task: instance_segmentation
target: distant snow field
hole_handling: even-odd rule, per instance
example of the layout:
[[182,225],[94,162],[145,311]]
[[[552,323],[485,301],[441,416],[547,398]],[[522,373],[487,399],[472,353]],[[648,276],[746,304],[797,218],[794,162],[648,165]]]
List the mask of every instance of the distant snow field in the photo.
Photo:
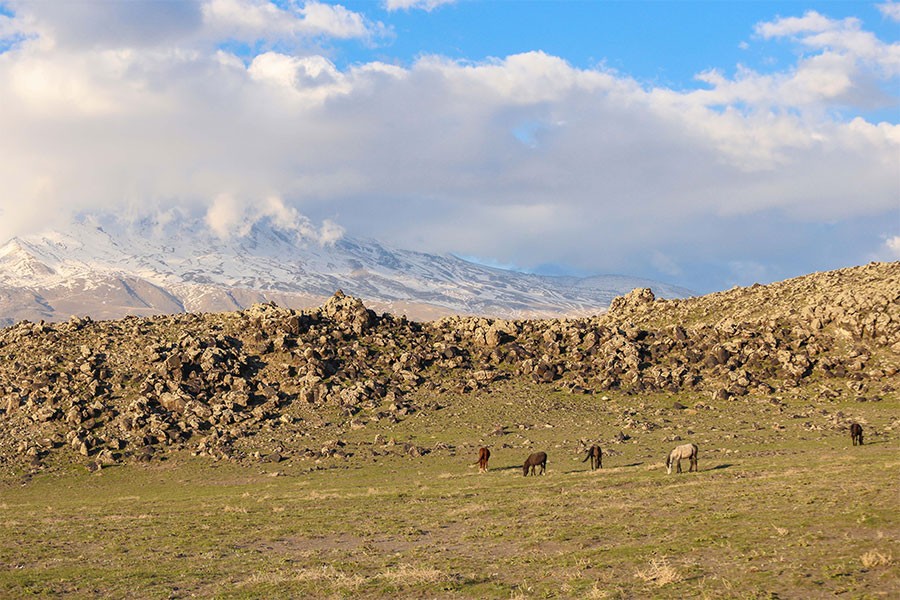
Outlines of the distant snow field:
[[257,302],[272,301],[294,309],[317,306],[338,289],[363,299],[369,307],[424,321],[452,314],[478,315],[499,318],[525,318],[586,315],[603,312],[614,298],[639,287],[651,287],[658,298],[690,297],[690,290],[643,279],[614,275],[583,278],[534,275],[483,266],[449,255],[442,256],[392,248],[373,240],[343,238],[326,245],[295,232],[284,231],[267,221],[256,222],[244,236],[221,239],[200,220],[161,225],[150,220],[124,223],[113,217],[82,216],[67,229],[12,239],[0,248],[0,324],[8,325],[20,320],[64,320],[74,314],[100,319],[178,312],[210,312],[241,309]]

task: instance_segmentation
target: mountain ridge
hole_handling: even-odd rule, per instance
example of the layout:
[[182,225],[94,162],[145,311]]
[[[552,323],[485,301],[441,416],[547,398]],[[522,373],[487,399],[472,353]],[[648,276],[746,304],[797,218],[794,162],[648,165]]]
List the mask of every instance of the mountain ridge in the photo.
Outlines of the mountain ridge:
[[411,319],[425,319],[460,314],[507,318],[531,318],[598,314],[615,298],[637,287],[652,287],[659,297],[674,298],[693,295],[689,290],[654,281],[617,275],[584,277],[534,275],[480,265],[452,255],[438,255],[392,248],[377,241],[344,237],[323,243],[314,230],[281,227],[268,218],[252,222],[240,234],[221,238],[200,220],[162,223],[146,219],[125,223],[113,217],[90,216],[79,217],[66,230],[13,238],[0,248],[0,324],[10,325],[18,319],[60,321],[74,314],[103,319],[181,312],[211,312],[242,309],[259,302],[275,302],[290,308],[307,308],[319,305],[339,289],[363,298],[373,308],[394,312],[401,306]]

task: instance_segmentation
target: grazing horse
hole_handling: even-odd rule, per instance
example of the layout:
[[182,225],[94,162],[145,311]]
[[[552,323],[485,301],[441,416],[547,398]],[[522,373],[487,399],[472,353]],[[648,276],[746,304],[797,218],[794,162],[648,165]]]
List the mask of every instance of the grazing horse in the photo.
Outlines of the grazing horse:
[[698,464],[698,448],[696,444],[691,443],[678,446],[671,451],[667,458],[666,462],[667,474],[671,474],[673,463],[677,465],[677,473],[682,473],[681,464],[681,459],[690,459],[690,463],[689,472],[694,471],[699,471]]
[[850,426],[850,431],[853,445],[863,445],[863,431],[861,425],[857,423],[852,423]]
[[490,456],[490,450],[484,446],[479,449],[479,458],[478,460],[479,472],[486,472],[488,469],[488,463]]
[[585,458],[581,462],[586,462],[589,458],[591,461],[591,470],[594,470],[600,468],[602,469],[602,451],[600,447],[596,445],[594,445],[587,449]]
[[535,471],[536,467],[540,466],[540,474],[544,474],[546,469],[547,455],[545,452],[538,452],[530,455],[526,460],[523,466],[523,475],[526,476],[529,474],[529,468],[532,475],[536,475]]

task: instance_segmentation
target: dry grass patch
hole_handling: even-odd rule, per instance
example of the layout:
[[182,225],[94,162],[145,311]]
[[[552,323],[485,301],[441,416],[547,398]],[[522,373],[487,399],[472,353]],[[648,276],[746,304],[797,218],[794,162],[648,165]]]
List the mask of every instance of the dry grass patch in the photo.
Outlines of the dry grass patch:
[[448,575],[437,569],[425,567],[418,567],[414,565],[404,564],[396,568],[389,569],[384,573],[378,575],[374,578],[396,585],[403,585],[410,586],[445,582],[455,578],[451,575]]
[[236,583],[236,587],[243,587],[265,585],[281,585],[289,583],[326,583],[335,587],[347,590],[357,589],[366,582],[366,578],[361,575],[348,574],[329,565],[323,565],[319,567],[304,568],[291,572],[264,572],[256,573]]
[[643,570],[641,569],[637,570],[635,574],[637,578],[647,583],[651,583],[659,587],[682,581],[684,577],[674,567],[669,564],[667,558],[665,557],[659,559],[653,559],[647,569]]
[[883,566],[890,566],[894,564],[894,560],[891,553],[883,554],[875,550],[864,553],[860,558],[861,563],[864,569],[870,569]]

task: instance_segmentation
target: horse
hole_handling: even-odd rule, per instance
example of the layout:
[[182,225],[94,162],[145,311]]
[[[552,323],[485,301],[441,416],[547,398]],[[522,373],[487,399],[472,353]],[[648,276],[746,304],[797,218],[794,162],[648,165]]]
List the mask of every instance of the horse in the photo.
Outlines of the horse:
[[671,451],[666,460],[667,474],[671,474],[673,463],[677,465],[677,473],[682,473],[681,465],[680,463],[682,459],[690,459],[690,463],[689,472],[694,471],[699,471],[698,462],[698,448],[696,444],[691,443],[678,446]]
[[538,452],[530,455],[526,460],[523,466],[523,475],[526,476],[529,474],[529,468],[532,475],[536,475],[535,471],[537,466],[540,466],[540,474],[544,474],[546,469],[547,455],[545,452]]
[[855,422],[850,425],[850,430],[852,442],[854,446],[859,445],[863,445],[863,433],[862,426]]
[[581,462],[586,462],[589,458],[591,461],[591,470],[594,470],[598,468],[602,468],[602,451],[600,447],[596,445],[592,445],[591,447],[587,449],[585,458]]
[[478,460],[479,472],[484,472],[488,471],[488,462],[491,454],[489,449],[485,447],[481,447],[479,450],[479,458]]

